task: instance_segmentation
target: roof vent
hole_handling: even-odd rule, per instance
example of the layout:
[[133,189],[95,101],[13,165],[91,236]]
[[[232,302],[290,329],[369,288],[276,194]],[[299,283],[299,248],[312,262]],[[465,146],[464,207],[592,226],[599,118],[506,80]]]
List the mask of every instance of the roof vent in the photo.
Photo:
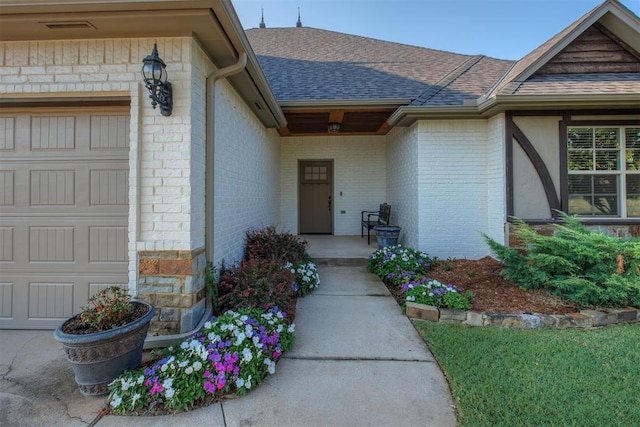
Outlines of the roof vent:
[[55,22],[41,23],[49,29],[54,30],[79,29],[95,29],[97,28],[87,21],[67,21],[63,22]]

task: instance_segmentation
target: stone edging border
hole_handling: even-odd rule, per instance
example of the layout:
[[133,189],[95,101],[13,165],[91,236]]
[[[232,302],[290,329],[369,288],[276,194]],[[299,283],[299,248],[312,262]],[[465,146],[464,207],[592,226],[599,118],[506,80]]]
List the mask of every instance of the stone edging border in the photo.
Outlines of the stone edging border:
[[432,306],[406,302],[406,315],[410,318],[424,320],[433,322],[454,323],[477,327],[492,326],[507,328],[529,329],[552,328],[560,329],[567,328],[580,328],[585,329],[621,323],[635,322],[640,320],[640,310],[635,308],[606,309],[601,311],[595,310],[583,310],[578,313],[571,313],[564,315],[532,314],[498,314],[440,308]]

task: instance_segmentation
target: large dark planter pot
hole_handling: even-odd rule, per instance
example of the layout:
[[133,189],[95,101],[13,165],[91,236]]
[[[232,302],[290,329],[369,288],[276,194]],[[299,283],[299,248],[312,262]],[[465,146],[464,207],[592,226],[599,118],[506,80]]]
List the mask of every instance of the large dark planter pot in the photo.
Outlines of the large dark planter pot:
[[96,333],[80,335],[76,334],[68,334],[62,331],[64,323],[57,328],[54,333],[55,339],[62,344],[68,360],[71,364],[81,393],[87,396],[100,396],[108,393],[108,384],[114,380],[124,370],[137,368],[141,362],[143,346],[151,320],[155,311],[153,306],[144,302],[136,301],[132,304],[141,304],[149,307],[148,312],[142,317],[127,325],[110,330]]
[[390,246],[394,246],[398,244],[399,235],[402,227],[396,226],[392,226],[378,225],[373,228],[375,229],[378,246],[379,250],[380,249]]

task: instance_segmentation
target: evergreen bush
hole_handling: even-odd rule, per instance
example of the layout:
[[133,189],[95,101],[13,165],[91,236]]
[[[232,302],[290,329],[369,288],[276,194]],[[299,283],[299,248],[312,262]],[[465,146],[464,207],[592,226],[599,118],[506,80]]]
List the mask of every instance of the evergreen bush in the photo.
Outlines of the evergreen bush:
[[484,237],[491,250],[505,266],[503,273],[505,277],[527,289],[543,287],[549,292],[566,298],[584,305],[594,305],[606,307],[630,305],[640,307],[640,239],[620,239],[590,230],[576,218],[560,213],[565,224],[555,224],[553,236],[541,235],[521,220],[515,220],[514,233],[523,243],[522,247],[512,248],[500,244],[486,235]]

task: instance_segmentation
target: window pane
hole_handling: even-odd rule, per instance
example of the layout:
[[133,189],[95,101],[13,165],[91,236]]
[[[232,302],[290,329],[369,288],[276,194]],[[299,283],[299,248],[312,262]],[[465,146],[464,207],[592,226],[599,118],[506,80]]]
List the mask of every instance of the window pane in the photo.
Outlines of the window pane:
[[640,175],[635,174],[631,175],[627,175],[626,185],[627,193],[627,216],[634,217],[640,217]]
[[600,215],[613,216],[618,215],[618,177],[615,175],[570,175],[568,183],[569,191],[569,214],[600,216]]
[[581,150],[593,148],[593,128],[568,128],[567,132],[568,140],[568,148]]
[[568,153],[568,160],[569,170],[593,170],[593,150],[569,150]]
[[619,128],[597,128],[595,131],[595,145],[596,149],[615,149],[619,148]]
[[626,160],[627,170],[640,170],[640,128],[627,128],[625,132],[626,152]]
[[596,151],[595,159],[596,163],[596,170],[618,170],[618,161],[619,151]]

